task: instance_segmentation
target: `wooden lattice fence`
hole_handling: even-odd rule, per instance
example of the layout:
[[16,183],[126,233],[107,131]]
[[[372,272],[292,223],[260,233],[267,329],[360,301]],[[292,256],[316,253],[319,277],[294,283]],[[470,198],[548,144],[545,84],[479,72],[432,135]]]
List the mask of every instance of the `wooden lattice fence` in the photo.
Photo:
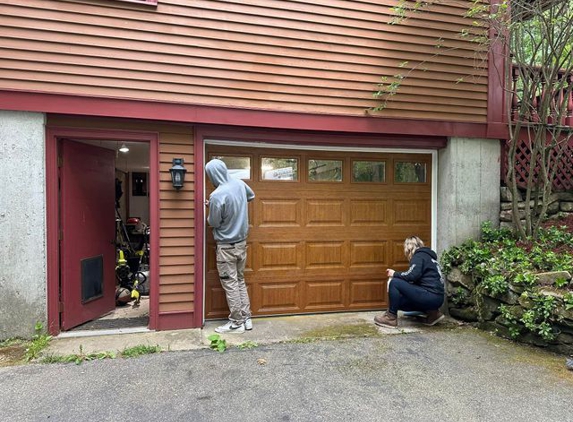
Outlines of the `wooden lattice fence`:
[[[558,84],[558,88],[553,89],[549,84],[543,83],[543,73],[540,68],[528,68],[527,71],[531,74],[536,74],[536,78],[542,81],[540,90],[531,102],[531,107],[525,115],[519,115],[520,103],[517,93],[519,89],[519,66],[514,64],[512,68],[512,105],[511,116],[514,121],[520,120],[523,122],[538,123],[538,108],[545,96],[549,95],[552,99],[551,109],[557,110],[563,105],[566,111],[558,119],[556,115],[550,115],[548,123],[559,125],[565,128],[573,128],[573,94],[570,89],[573,82],[573,74],[559,74],[559,81],[565,81],[565,84]],[[557,164],[557,169],[552,188],[557,191],[573,190],[573,138],[565,148]],[[530,169],[531,153],[525,134],[517,146],[515,164],[515,170],[517,185],[521,188],[526,188]],[[510,143],[506,143],[503,150],[502,163],[502,178],[505,178],[508,163],[507,159]],[[534,171],[534,182],[539,174],[540,165],[536,164]],[[551,159],[555,160],[558,154],[554,149]]]
[[[557,169],[553,185],[554,190],[558,191],[573,190],[573,139],[566,147],[557,165]],[[517,145],[515,168],[516,179],[518,187],[526,189],[531,159],[531,154],[527,141],[523,140]],[[507,158],[509,146],[506,142],[503,156],[502,167],[502,177],[505,177],[508,163]],[[534,180],[536,180],[541,166],[539,164],[535,167]],[[554,160],[557,154],[555,150],[551,156]]]

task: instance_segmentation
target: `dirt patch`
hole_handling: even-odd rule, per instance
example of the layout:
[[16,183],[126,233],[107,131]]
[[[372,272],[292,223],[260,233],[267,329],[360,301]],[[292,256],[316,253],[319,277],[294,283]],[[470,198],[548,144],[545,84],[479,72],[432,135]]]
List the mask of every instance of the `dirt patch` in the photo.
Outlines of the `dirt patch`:
[[26,345],[10,345],[12,346],[0,347],[0,367],[19,365],[24,363],[24,357],[26,350]]

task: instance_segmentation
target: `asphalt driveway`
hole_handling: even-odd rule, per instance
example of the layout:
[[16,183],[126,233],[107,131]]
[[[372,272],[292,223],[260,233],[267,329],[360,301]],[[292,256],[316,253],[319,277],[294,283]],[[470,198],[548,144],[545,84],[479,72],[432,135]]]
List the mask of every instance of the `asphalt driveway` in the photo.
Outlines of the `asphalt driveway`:
[[207,349],[168,352],[136,358],[85,362],[81,364],[36,364],[24,366],[0,368],[0,420],[11,421],[317,421],[568,421],[573,419],[573,373],[566,369],[563,357],[503,340],[465,326],[449,326],[396,335],[381,335],[333,340],[314,340],[307,338],[243,349],[233,347],[222,353]]

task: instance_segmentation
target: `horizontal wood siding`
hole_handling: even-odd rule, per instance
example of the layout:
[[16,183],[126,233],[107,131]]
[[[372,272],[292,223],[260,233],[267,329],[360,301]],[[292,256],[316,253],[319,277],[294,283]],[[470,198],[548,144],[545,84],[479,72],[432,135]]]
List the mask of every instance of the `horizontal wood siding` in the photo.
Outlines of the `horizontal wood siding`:
[[434,6],[431,13],[420,13],[399,25],[389,25],[395,0],[295,0],[287,1],[251,0],[160,0],[157,7],[141,6],[123,2],[18,0],[4,0],[0,6],[1,55],[0,88],[60,93],[285,111],[353,115],[364,115],[366,110],[379,104],[373,95],[381,78],[403,73],[410,67],[416,67],[401,85],[400,92],[380,115],[387,117],[482,122],[486,120],[487,92],[487,63],[476,56],[475,46],[459,36],[461,29],[471,24],[463,16],[469,1]]
[[[159,312],[177,312],[181,311],[194,312],[195,296],[195,224],[194,213],[195,171],[192,133],[162,132],[160,136],[159,154],[160,158],[160,230],[161,234],[160,243],[160,285]],[[184,187],[177,192],[173,187],[169,171],[172,165],[172,158],[184,158],[184,165],[187,170]]]
[[[159,265],[159,315],[168,312],[186,312],[191,313],[195,311],[195,247],[194,192],[195,191],[194,176],[193,134],[191,128],[183,126],[109,119],[83,119],[55,116],[50,116],[48,122],[49,126],[90,128],[95,129],[115,129],[131,131],[146,131],[159,133],[160,187],[159,197],[160,203],[160,226],[157,232],[151,226],[151,236],[159,232]],[[178,191],[173,188],[169,172],[173,158],[184,158],[187,171],[184,188]]]

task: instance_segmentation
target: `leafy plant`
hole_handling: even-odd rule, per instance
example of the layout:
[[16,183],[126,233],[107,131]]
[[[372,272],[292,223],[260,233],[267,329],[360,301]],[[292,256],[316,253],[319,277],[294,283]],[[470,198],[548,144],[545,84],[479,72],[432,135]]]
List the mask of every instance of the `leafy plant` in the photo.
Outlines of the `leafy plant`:
[[554,297],[531,292],[525,292],[522,294],[532,300],[533,306],[532,308],[525,311],[521,319],[527,329],[539,335],[546,340],[552,340],[556,337],[552,329],[551,318],[552,314],[556,306],[556,302]]
[[207,338],[210,342],[210,348],[218,351],[222,353],[223,352],[227,349],[227,345],[226,340],[221,338],[219,334],[213,334],[207,337]]
[[536,284],[538,280],[538,276],[532,273],[528,272],[521,272],[517,274],[513,280],[514,284],[521,284],[527,286],[532,286]]
[[461,287],[457,287],[457,288],[450,298],[450,301],[453,305],[458,306],[466,303],[468,299],[469,295],[469,294],[466,290]]
[[560,277],[558,277],[555,281],[554,283],[557,288],[562,288],[568,285],[568,283],[569,283],[567,279]]
[[569,292],[566,292],[563,297],[565,309],[568,310],[569,310],[573,309],[573,293]]
[[30,361],[38,358],[41,351],[45,349],[49,344],[52,338],[52,337],[45,333],[43,325],[40,321],[35,324],[35,333],[29,346],[26,350],[24,355],[26,361]]
[[503,304],[499,306],[499,310],[502,316],[507,322],[509,334],[511,338],[516,339],[520,335],[521,331],[519,326],[517,317],[513,313],[507,305]]
[[481,284],[485,290],[495,296],[503,294],[507,292],[509,285],[507,281],[503,275],[498,274],[494,275],[490,275],[483,280]]

